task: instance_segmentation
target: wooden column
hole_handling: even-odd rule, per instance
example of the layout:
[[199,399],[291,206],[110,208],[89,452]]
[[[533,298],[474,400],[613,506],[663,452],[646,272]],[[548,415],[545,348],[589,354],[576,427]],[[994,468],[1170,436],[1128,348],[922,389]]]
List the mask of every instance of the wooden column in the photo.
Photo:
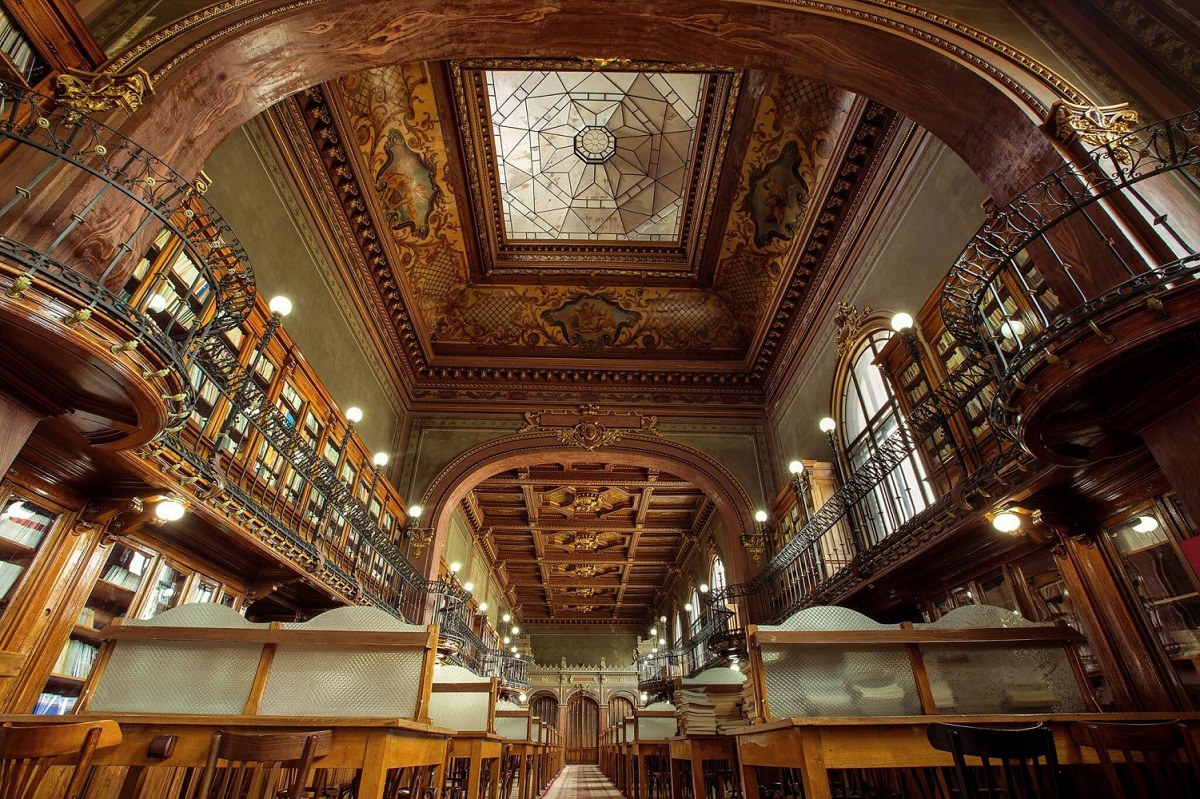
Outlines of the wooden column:
[[1200,459],[1196,458],[1200,450],[1200,397],[1159,419],[1139,432],[1164,475],[1179,497],[1192,523],[1200,525]]

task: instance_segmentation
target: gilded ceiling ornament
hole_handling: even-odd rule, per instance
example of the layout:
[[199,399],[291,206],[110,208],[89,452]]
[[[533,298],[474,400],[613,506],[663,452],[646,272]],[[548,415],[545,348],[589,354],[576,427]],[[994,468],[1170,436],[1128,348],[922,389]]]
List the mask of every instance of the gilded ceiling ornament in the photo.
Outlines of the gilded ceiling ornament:
[[412,550],[414,557],[419,556],[426,546],[432,542],[434,532],[434,528],[416,528],[409,533],[412,546]]
[[587,614],[599,610],[599,606],[593,605],[570,605],[565,608],[569,611],[583,614]]
[[557,567],[558,571],[562,572],[573,577],[585,579],[590,579],[607,575],[617,571],[617,566],[600,565],[589,563],[583,564],[562,564]]
[[148,95],[153,94],[153,87],[150,75],[143,68],[137,68],[134,72],[122,75],[102,74],[74,70],[57,76],[58,99],[81,113],[94,114],[120,108],[131,114],[141,106]]
[[610,547],[621,541],[621,535],[613,532],[603,532],[586,531],[582,532],[560,533],[554,536],[554,542],[559,546],[572,552],[593,552]]
[[661,432],[656,429],[657,417],[626,411],[601,411],[599,405],[580,405],[578,410],[546,410],[525,413],[526,425],[518,432],[525,433],[554,433],[562,443],[582,448],[591,451],[617,442],[625,435],[633,433],[661,436]]
[[629,337],[625,333],[635,333],[643,315],[637,311],[627,309],[605,296],[580,293],[559,306],[542,312],[539,316],[563,342],[579,349],[585,354],[592,355],[605,348],[623,345]]
[[873,310],[869,305],[860,310],[850,303],[842,302],[838,304],[834,319],[836,328],[835,337],[839,357],[844,356],[856,341],[864,322]]
[[[595,513],[603,509],[604,506],[600,498],[598,490],[590,489],[578,489],[575,493],[570,508],[577,513]],[[592,548],[595,549],[595,534],[591,534]],[[589,535],[585,533],[579,538],[582,540]]]
[[596,595],[597,589],[593,587],[580,587],[582,588],[569,589],[568,593],[581,598],[589,598]]
[[1138,113],[1126,103],[1107,106],[1095,106],[1081,105],[1059,100],[1051,109],[1051,122],[1055,135],[1066,144],[1076,138],[1088,145],[1101,146],[1109,144],[1135,129],[1139,121]]

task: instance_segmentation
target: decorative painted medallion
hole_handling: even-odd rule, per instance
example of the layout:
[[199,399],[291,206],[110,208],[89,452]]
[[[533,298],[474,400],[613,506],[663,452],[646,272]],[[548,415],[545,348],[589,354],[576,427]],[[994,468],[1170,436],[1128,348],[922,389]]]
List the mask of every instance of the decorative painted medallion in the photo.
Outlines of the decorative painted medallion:
[[541,316],[561,337],[563,342],[578,348],[588,355],[606,347],[619,346],[626,337],[625,332],[633,332],[642,316],[639,312],[626,309],[604,296],[579,294],[557,308],[543,311]]
[[754,243],[760,247],[767,245],[772,239],[790,240],[794,235],[807,207],[810,190],[797,170],[800,164],[799,145],[794,139],[788,142],[777,158],[758,171],[751,175],[749,191],[745,196],[743,208],[753,222],[755,230]]

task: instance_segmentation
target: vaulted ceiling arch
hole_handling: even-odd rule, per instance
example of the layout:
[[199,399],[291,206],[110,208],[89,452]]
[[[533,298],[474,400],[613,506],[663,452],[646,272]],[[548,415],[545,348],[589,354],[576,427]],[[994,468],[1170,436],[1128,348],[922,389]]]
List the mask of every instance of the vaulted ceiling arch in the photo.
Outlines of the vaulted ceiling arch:
[[999,202],[1062,160],[1040,129],[1054,101],[1089,102],[1088,98],[1049,68],[989,35],[916,6],[892,2],[821,2],[798,0],[786,3],[651,0],[645,3],[616,5],[598,0],[565,3],[491,2],[453,3],[425,0],[396,4],[387,0],[349,0],[330,2],[264,0],[260,2],[232,2],[178,22],[112,61],[111,70],[145,67],[155,75],[160,90],[124,130],[185,174],[195,174],[218,143],[238,126],[290,94],[358,70],[395,63],[434,59],[540,55],[597,59],[642,58],[802,74],[886,102],[938,136],[971,165]]
[[[657,435],[627,432],[615,441],[590,449],[565,443],[555,430],[509,435],[470,449],[446,466],[430,485],[423,498],[427,519],[435,534],[420,566],[430,578],[436,574],[452,517],[463,501],[481,486],[496,485],[497,476],[509,475],[513,484],[528,491],[531,485],[563,483],[561,489],[572,495],[548,500],[547,505],[570,508],[577,494],[590,496],[591,488],[574,489],[566,480],[585,481],[592,487],[610,482],[626,486],[617,490],[628,503],[612,501],[619,513],[627,503],[631,518],[646,508],[638,503],[649,497],[645,489],[662,477],[677,497],[691,496],[689,529],[673,529],[677,539],[671,546],[670,563],[658,563],[666,580],[680,575],[680,564],[698,544],[697,535],[710,515],[719,518],[720,549],[727,554],[733,583],[748,578],[747,564],[740,541],[743,534],[753,530],[753,501],[738,479],[722,465],[700,451]],[[600,525],[571,522],[569,512],[564,520],[547,521],[545,533],[555,551],[583,553],[583,558],[552,557],[553,566],[606,558],[595,553],[611,542],[581,543],[575,538]],[[626,542],[611,541],[621,548],[620,564],[614,559],[613,568],[623,570],[610,581],[614,590],[628,583],[626,570],[637,561],[636,553],[630,556]],[[521,482],[521,472],[549,464],[562,468],[562,479],[543,473]],[[567,600],[547,590],[548,615],[562,618]],[[645,608],[638,616],[617,614],[608,620],[642,623]],[[608,474],[595,473],[589,479],[584,472],[606,463]],[[590,605],[598,601],[590,597],[570,603],[575,606]],[[532,568],[541,558],[527,558]],[[572,618],[581,616],[580,612],[566,612]],[[607,604],[620,605],[619,597]],[[652,601],[642,596],[647,608]],[[631,602],[642,595],[630,595]],[[647,472],[639,477],[636,470]]]

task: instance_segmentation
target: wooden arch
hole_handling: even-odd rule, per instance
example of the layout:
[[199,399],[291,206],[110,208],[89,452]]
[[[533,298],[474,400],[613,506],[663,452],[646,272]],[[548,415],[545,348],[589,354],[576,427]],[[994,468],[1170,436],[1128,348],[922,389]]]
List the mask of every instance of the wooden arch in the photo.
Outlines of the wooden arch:
[[600,60],[631,58],[765,70],[803,75],[881,100],[932,132],[968,163],[1000,203],[1064,160],[1040,128],[1056,100],[1091,105],[1091,100],[1053,71],[993,36],[913,5],[892,0],[655,0],[615,4],[608,0],[475,0],[471,3],[423,0],[227,0],[168,26],[114,59],[107,68],[114,73],[141,67],[153,73],[158,91],[122,130],[187,176],[196,174],[219,143],[233,130],[288,95],[347,73],[406,61],[478,57],[576,57]]
[[661,468],[691,482],[706,493],[722,521],[732,562],[728,564],[731,582],[744,582],[749,576],[741,543],[742,536],[753,529],[753,502],[739,480],[722,465],[699,450],[664,438],[641,434],[630,434],[598,451],[564,445],[553,432],[531,432],[511,435],[484,443],[462,453],[441,471],[426,491],[422,503],[435,532],[432,543],[417,566],[431,579],[436,579],[439,560],[454,510],[473,488],[486,479],[507,470],[549,461],[571,464],[592,461],[600,457],[616,462]]

